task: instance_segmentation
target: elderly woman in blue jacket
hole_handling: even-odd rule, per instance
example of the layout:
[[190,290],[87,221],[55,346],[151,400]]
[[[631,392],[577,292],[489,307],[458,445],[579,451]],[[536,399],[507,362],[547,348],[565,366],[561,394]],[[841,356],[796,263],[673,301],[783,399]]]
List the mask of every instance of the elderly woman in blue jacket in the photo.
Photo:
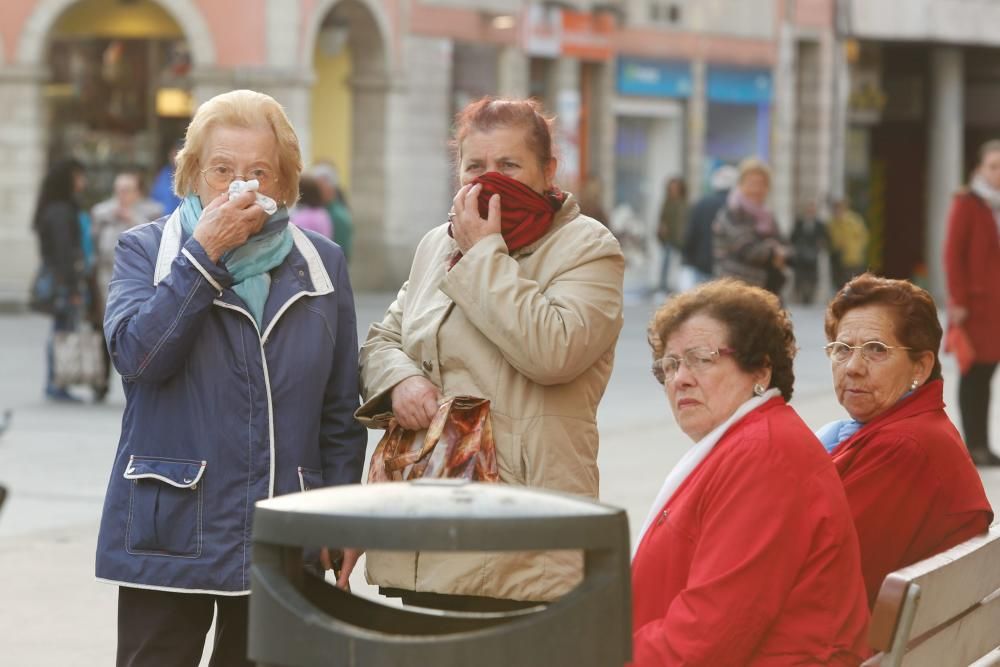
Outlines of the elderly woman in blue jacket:
[[175,189],[183,201],[169,217],[125,232],[117,247],[104,324],[112,359],[123,380],[126,402],[121,435],[104,505],[97,550],[96,577],[119,586],[118,665],[198,664],[213,616],[217,610],[213,665],[246,665],[246,632],[253,509],[259,499],[316,487],[357,482],[362,470],[367,436],[352,416],[358,404],[356,315],[343,253],[332,241],[288,224],[287,208],[296,200],[302,166],[297,137],[280,105],[267,95],[241,89],[218,96],[201,105],[187,130],[185,147],[178,153]]

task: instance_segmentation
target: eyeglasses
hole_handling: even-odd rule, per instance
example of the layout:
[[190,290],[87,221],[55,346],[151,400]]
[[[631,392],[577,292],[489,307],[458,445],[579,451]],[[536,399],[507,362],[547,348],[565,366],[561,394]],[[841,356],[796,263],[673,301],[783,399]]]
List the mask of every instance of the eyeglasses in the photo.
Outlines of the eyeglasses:
[[209,166],[201,171],[207,185],[215,190],[226,190],[232,181],[238,178],[245,180],[257,180],[261,191],[277,183],[276,175],[271,170],[259,167],[252,169],[246,174],[237,174],[232,167],[222,164]]
[[651,371],[659,384],[666,384],[674,379],[682,362],[693,374],[700,374],[706,371],[717,361],[720,356],[733,354],[735,350],[728,348],[713,349],[702,347],[696,347],[686,351],[680,356],[668,355],[654,361]]
[[902,346],[890,346],[880,341],[872,340],[857,346],[853,346],[837,341],[828,343],[824,348],[829,358],[835,363],[844,363],[852,358],[854,350],[860,350],[863,358],[867,361],[879,363],[887,360],[892,350],[909,350],[913,348]]

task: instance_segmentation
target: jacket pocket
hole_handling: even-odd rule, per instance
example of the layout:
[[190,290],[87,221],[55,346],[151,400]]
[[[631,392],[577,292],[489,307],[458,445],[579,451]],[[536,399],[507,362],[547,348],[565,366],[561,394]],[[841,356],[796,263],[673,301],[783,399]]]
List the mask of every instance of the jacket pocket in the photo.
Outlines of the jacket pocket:
[[323,474],[321,470],[306,468],[299,465],[298,474],[301,491],[307,491],[313,489],[321,488],[324,486],[323,479]]
[[206,466],[205,461],[136,456],[132,456],[123,477],[131,481],[128,521],[126,532],[126,548],[129,553],[134,554],[195,558],[201,555],[203,539],[202,531],[203,489],[201,482]]

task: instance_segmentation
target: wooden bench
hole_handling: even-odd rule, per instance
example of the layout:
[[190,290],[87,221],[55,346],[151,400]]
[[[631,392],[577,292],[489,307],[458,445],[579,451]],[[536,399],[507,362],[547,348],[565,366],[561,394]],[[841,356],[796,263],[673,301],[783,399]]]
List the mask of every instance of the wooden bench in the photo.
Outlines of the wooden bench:
[[873,610],[869,638],[872,648],[880,653],[864,663],[862,667],[967,667],[1000,646],[1000,525],[993,525],[989,532],[971,539],[935,556],[889,574],[882,585]]

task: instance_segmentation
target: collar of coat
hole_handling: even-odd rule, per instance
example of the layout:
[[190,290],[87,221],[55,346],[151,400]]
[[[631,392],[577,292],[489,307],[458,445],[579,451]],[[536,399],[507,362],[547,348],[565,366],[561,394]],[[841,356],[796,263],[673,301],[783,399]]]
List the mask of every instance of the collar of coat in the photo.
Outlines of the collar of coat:
[[[292,232],[294,248],[304,261],[306,270],[301,273],[308,276],[310,284],[304,284],[305,291],[317,295],[333,292],[333,283],[315,246],[302,231],[292,224],[287,227]],[[154,286],[169,274],[172,263],[180,252],[183,240],[183,234],[178,207],[167,219],[161,239],[154,272],[153,282]],[[285,262],[293,261],[292,252]]]
[[835,451],[833,455],[835,459],[852,449],[856,444],[865,440],[868,435],[882,428],[900,421],[920,414],[944,409],[943,392],[943,379],[936,379],[919,388],[909,396],[899,401],[886,412],[867,423],[852,436],[843,442]]

